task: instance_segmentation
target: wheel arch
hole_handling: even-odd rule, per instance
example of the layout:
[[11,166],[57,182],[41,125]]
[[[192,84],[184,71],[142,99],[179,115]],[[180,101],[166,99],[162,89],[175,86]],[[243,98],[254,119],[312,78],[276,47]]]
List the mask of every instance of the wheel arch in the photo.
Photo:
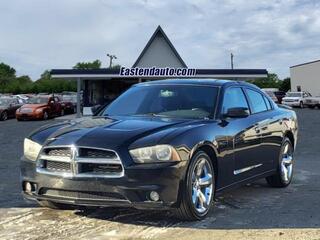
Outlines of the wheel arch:
[[190,153],[190,160],[198,151],[202,151],[206,153],[210,158],[212,162],[214,169],[215,178],[215,182],[217,182],[218,172],[218,166],[217,151],[213,144],[210,142],[203,142],[198,144],[192,149],[192,150]]
[[295,140],[294,135],[291,131],[287,131],[284,133],[284,137],[287,137],[291,142],[293,149],[295,145]]

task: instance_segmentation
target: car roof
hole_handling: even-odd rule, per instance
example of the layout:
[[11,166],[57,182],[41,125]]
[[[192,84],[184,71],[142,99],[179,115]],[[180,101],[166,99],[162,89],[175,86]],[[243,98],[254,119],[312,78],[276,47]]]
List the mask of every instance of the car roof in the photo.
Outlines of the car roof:
[[136,84],[136,86],[153,85],[164,85],[168,84],[183,85],[191,85],[218,86],[240,85],[250,86],[256,88],[257,88],[255,85],[248,83],[244,81],[226,80],[220,79],[169,79],[165,80],[158,80],[145,82]]

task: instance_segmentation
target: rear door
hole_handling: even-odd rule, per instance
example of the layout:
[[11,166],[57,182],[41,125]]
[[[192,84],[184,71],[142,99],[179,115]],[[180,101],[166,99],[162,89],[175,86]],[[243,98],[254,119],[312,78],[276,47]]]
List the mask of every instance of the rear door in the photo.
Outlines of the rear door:
[[256,164],[260,164],[259,168],[263,171],[267,171],[272,169],[274,160],[277,159],[279,147],[279,138],[278,136],[282,134],[280,129],[279,120],[273,110],[273,107],[268,98],[262,93],[255,89],[245,88],[245,92],[247,96],[251,110],[252,116],[255,120],[255,124],[254,131],[256,135],[260,137],[261,144],[259,147],[259,153],[255,156],[256,160]]

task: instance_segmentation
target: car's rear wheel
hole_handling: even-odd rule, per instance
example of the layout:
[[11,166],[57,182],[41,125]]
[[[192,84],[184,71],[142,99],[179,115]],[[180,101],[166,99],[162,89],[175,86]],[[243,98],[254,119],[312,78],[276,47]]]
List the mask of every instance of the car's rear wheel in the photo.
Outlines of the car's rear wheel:
[[8,119],[8,115],[7,111],[3,111],[1,115],[0,116],[0,120],[5,121]]
[[179,208],[175,209],[176,216],[180,219],[192,221],[193,220],[200,220],[206,217],[210,210],[213,203],[214,196],[215,190],[215,182],[214,169],[210,158],[204,151],[200,151],[195,154],[191,160],[182,189],[181,196],[181,202]]
[[67,210],[71,210],[75,209],[75,206],[72,205],[59,203],[45,200],[38,202],[40,206],[53,209]]
[[291,141],[287,138],[285,138],[282,144],[279,157],[277,170],[276,174],[273,175],[266,178],[268,184],[272,186],[273,187],[286,187],[291,183],[293,175],[293,156],[294,150]]

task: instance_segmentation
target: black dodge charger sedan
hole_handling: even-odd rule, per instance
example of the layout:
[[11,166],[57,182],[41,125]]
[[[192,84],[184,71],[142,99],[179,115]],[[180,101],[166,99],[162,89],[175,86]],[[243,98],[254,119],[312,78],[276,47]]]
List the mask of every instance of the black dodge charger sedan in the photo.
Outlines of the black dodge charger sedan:
[[24,153],[21,164],[21,183],[24,196],[28,199],[37,200],[42,206],[61,209],[78,206],[105,207],[105,206],[132,207],[139,209],[164,209],[174,211],[181,219],[192,220],[203,219],[212,207],[215,195],[234,187],[263,178],[273,187],[286,187],[291,183],[293,172],[293,155],[297,140],[298,127],[296,114],[290,109],[278,106],[263,92],[253,85],[243,82],[221,80],[177,79],[141,83],[133,86],[94,116],[43,127],[32,133],[24,142]]

